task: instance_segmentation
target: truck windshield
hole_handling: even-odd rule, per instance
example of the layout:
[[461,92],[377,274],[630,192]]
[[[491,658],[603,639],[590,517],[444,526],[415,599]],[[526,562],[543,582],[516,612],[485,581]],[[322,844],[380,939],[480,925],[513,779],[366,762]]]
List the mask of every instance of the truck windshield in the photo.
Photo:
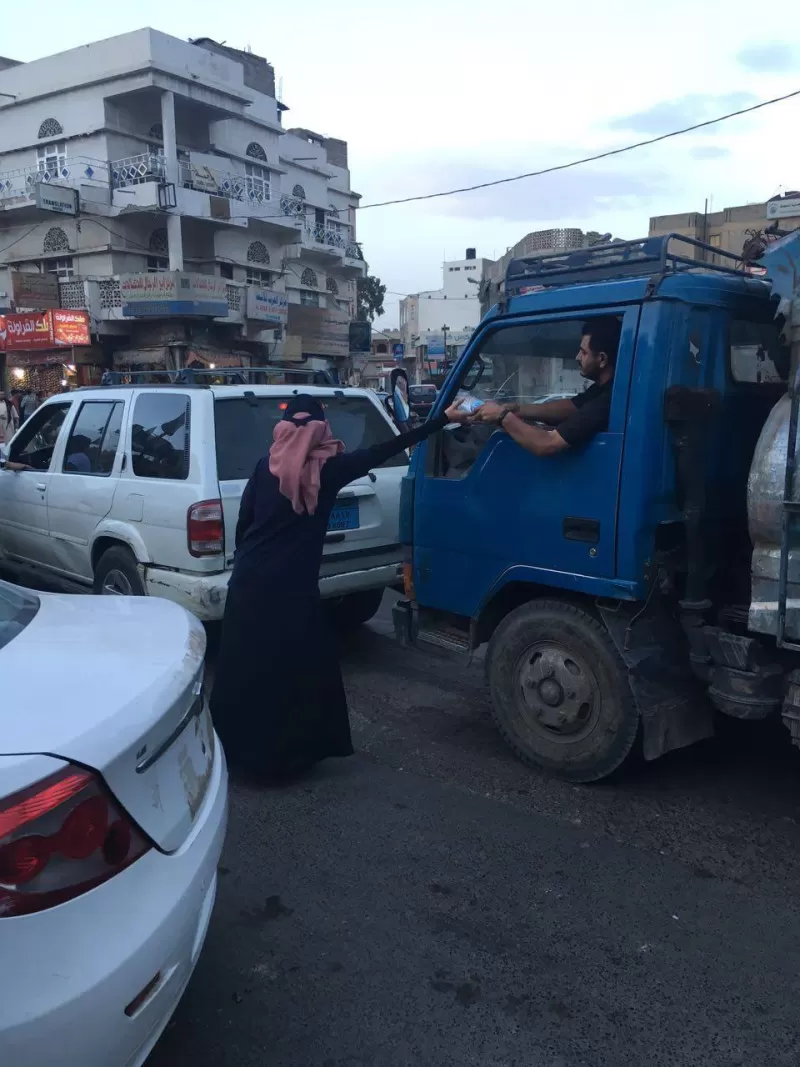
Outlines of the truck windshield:
[[[249,479],[259,459],[268,454],[274,426],[281,417],[289,396],[216,397],[215,404],[216,449],[219,481]],[[372,402],[365,397],[341,395],[320,398],[324,404],[333,435],[343,441],[346,449],[350,451],[387,441],[394,435],[393,427]],[[406,452],[387,460],[383,467],[408,466]]]
[[29,624],[36,614],[39,608],[39,598],[33,594],[16,586],[0,581],[0,649],[9,644]]

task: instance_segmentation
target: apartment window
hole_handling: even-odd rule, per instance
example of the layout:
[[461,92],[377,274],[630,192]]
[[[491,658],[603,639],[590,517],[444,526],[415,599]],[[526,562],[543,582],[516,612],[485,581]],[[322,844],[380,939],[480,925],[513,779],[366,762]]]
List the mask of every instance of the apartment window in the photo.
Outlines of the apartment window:
[[60,281],[65,281],[72,280],[75,276],[73,257],[64,257],[51,260],[43,261],[40,267],[41,273],[55,273]]
[[319,307],[319,294],[315,292],[304,290],[300,290],[300,304],[304,306],[315,307]]
[[220,276],[228,280],[233,280],[233,266],[228,263],[219,263],[220,272]]
[[169,261],[168,257],[158,256],[147,256],[147,273],[154,273],[169,271]]
[[38,131],[37,138],[40,140],[61,136],[64,131],[59,121],[53,118],[47,118],[41,124]]
[[259,202],[270,200],[270,173],[268,169],[256,164],[247,163],[245,166],[246,170],[246,183],[248,198]]
[[40,173],[46,173],[49,175],[57,175],[66,164],[67,157],[66,142],[62,141],[37,147],[37,165]]
[[247,267],[246,273],[246,280],[248,284],[255,285],[267,288],[271,288],[272,278],[270,271]]

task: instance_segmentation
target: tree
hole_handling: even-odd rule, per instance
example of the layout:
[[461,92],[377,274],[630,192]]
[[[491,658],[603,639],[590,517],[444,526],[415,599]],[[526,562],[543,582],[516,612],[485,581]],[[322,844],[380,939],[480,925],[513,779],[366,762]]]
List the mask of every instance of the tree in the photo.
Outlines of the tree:
[[357,309],[356,318],[360,321],[374,322],[375,317],[381,316],[384,312],[384,299],[386,292],[386,286],[382,284],[379,278],[369,274],[358,279],[357,286]]

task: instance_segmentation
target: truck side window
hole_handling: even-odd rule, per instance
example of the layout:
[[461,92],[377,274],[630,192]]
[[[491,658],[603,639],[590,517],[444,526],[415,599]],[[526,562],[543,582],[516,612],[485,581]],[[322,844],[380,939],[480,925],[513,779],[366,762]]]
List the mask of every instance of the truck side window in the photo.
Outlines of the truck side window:
[[[584,317],[565,320],[500,327],[489,335],[474,355],[462,380],[472,395],[484,400],[496,400],[502,403],[534,404],[574,396],[592,384],[582,377],[576,356],[580,347]],[[463,477],[472,466],[494,431],[491,427],[476,425],[445,432],[442,436],[438,475],[450,478]]]
[[729,329],[730,369],[734,381],[739,383],[762,384],[787,382],[789,373],[789,350],[780,337],[780,325],[776,322],[760,323],[732,318]]

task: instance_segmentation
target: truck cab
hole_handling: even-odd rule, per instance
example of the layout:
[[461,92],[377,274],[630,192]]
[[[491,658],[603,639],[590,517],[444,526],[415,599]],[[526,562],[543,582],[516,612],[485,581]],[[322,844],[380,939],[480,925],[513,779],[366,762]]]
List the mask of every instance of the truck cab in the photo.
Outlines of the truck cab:
[[620,330],[608,427],[583,447],[548,456],[532,455],[491,424],[448,427],[417,447],[403,488],[400,529],[406,549],[406,597],[395,606],[395,630],[404,645],[423,638],[467,652],[487,643],[486,665],[494,717],[505,738],[524,760],[574,781],[595,781],[615,771],[641,746],[647,759],[713,734],[713,709],[749,719],[781,712],[787,671],[771,637],[754,638],[749,631],[752,545],[748,524],[748,480],[760,433],[787,386],[790,352],[782,341],[770,284],[734,256],[675,235],[511,262],[502,299],[484,318],[441,390],[432,414],[440,413],[464,390],[481,399],[533,404],[546,397],[577,394],[585,387],[576,358],[585,321],[601,316],[618,319]]

